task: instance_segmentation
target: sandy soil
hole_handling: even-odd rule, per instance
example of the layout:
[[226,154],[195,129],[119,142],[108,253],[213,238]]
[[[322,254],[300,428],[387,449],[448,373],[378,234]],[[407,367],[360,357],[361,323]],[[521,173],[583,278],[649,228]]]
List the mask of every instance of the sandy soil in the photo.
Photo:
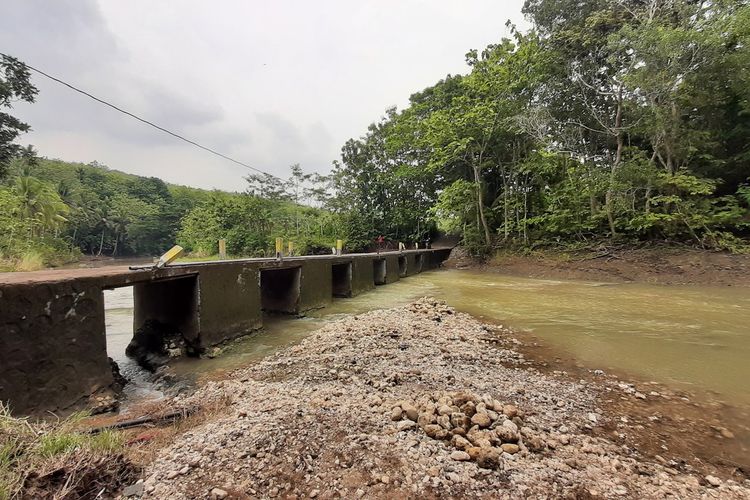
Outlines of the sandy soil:
[[[167,429],[168,443],[153,449],[141,482],[129,490],[153,498],[443,498],[482,496],[488,498],[750,498],[750,483],[742,470],[701,459],[692,445],[672,450],[662,436],[676,430],[702,435],[683,420],[642,420],[681,398],[659,387],[640,387],[603,373],[571,372],[536,361],[511,331],[482,323],[428,297],[406,307],[377,311],[332,322],[300,343],[230,375],[226,380],[210,382],[189,397],[169,401],[170,407],[212,407],[221,409],[176,433]],[[165,441],[146,439],[134,442],[130,453],[149,457],[148,448]]]
[[651,247],[642,249],[624,248],[601,248],[578,252],[537,252],[527,255],[508,252],[499,254],[493,259],[482,261],[469,258],[458,248],[445,266],[458,268],[475,267],[510,275],[538,278],[561,279],[574,279],[623,282],[633,281],[662,284],[689,284],[739,286],[750,286],[750,255],[739,255],[722,252],[713,252],[671,247]]

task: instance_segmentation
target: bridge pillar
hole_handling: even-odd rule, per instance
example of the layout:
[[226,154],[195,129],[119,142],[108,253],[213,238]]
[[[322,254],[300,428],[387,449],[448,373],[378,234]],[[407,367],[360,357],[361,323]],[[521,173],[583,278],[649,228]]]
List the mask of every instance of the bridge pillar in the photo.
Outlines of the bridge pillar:
[[260,276],[257,266],[247,265],[242,263],[218,264],[202,266],[199,269],[199,312],[200,346],[207,347],[247,334],[262,327]]
[[421,273],[424,266],[424,255],[421,253],[413,253],[408,255],[407,260],[407,264],[408,274],[412,275]]
[[352,296],[355,296],[375,288],[373,257],[363,256],[361,257],[353,257],[352,264],[352,271],[351,290]]
[[83,280],[50,283],[44,282],[10,286],[0,286],[0,394],[0,400],[10,405],[13,414],[40,414],[47,411],[62,412],[75,406],[85,405],[89,395],[113,394],[110,388],[114,381],[106,350],[104,304],[103,294],[99,286]]
[[372,260],[373,278],[373,283],[376,285],[383,285],[387,283],[387,263],[385,258],[377,258]]
[[400,256],[396,254],[390,254],[385,257],[386,265],[386,276],[385,283],[387,284],[395,282],[400,279],[400,264],[399,262]]
[[301,313],[311,310],[325,307],[332,302],[333,292],[332,262],[329,260],[315,259],[311,259],[302,262],[301,287],[301,291],[299,311]]
[[399,277],[406,277],[409,275],[408,266],[408,255],[399,255],[398,258],[398,265]]

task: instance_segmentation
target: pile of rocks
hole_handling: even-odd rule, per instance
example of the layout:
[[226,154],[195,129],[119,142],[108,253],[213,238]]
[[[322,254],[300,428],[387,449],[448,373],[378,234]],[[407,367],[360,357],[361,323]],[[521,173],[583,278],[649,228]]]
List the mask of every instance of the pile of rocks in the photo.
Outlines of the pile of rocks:
[[523,412],[512,404],[505,404],[487,395],[481,398],[474,394],[464,392],[440,395],[431,397],[418,408],[412,402],[402,401],[392,409],[391,419],[399,422],[398,429],[405,430],[419,426],[429,437],[438,440],[448,441],[455,450],[450,455],[453,460],[460,461],[474,460],[480,467],[488,469],[500,469],[502,465],[501,457],[529,451],[538,452],[545,450],[545,441],[530,428],[524,425]]
[[144,469],[144,496],[158,499],[231,498],[477,498],[617,498],[638,496],[644,498],[693,498],[714,493],[722,498],[748,498],[748,486],[726,479],[702,484],[702,477],[685,470],[643,460],[637,449],[592,435],[596,429],[617,419],[598,407],[601,385],[552,373],[542,373],[519,353],[511,331],[486,324],[427,297],[405,307],[374,311],[332,322],[303,340],[219,381],[209,381],[192,394],[171,400],[172,406],[191,408],[217,402],[217,415],[175,437]]

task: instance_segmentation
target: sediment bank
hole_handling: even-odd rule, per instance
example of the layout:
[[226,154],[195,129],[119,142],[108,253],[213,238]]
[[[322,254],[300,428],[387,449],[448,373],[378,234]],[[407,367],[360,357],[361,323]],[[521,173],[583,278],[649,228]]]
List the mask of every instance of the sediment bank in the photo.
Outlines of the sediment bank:
[[521,253],[506,251],[498,252],[493,258],[480,260],[471,258],[461,249],[455,249],[450,260],[445,263],[445,267],[462,268],[477,268],[490,272],[497,272],[509,275],[545,279],[569,279],[620,282],[636,282],[671,285],[684,284],[730,286],[750,286],[750,255],[672,247],[649,247],[643,248],[617,247],[597,247],[578,251],[550,250]]
[[491,498],[547,497],[552,498],[748,498],[750,483],[742,472],[688,456],[659,455],[641,443],[644,433],[680,433],[682,428],[648,429],[611,402],[612,398],[637,405],[674,400],[666,392],[646,391],[598,374],[579,378],[560,371],[540,369],[539,363],[521,353],[520,343],[509,330],[484,324],[428,297],[406,307],[375,311],[333,322],[306,339],[220,381],[209,382],[188,398],[176,398],[171,405],[186,408],[212,404],[224,408],[198,425],[172,437],[145,466],[143,492],[149,498],[412,498],[485,496]]

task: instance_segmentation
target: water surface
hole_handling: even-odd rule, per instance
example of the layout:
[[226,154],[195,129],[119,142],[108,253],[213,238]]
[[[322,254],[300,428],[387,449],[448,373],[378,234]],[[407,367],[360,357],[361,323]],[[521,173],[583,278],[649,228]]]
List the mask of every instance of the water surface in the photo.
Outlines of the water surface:
[[[206,376],[245,365],[302,338],[328,321],[342,315],[401,305],[427,294],[441,298],[459,310],[512,327],[523,337],[523,332],[532,332],[550,346],[579,360],[588,367],[624,372],[640,378],[679,387],[712,392],[717,396],[740,406],[750,406],[750,288],[605,283],[532,279],[462,270],[441,270],[413,276],[351,299],[337,299],[330,307],[314,312],[302,319],[267,317],[263,330],[230,346],[223,355],[214,359],[182,359],[173,366],[178,373],[188,376]],[[135,368],[124,356],[124,350],[132,334],[132,290],[127,288],[106,292],[108,350],[128,374]]]

